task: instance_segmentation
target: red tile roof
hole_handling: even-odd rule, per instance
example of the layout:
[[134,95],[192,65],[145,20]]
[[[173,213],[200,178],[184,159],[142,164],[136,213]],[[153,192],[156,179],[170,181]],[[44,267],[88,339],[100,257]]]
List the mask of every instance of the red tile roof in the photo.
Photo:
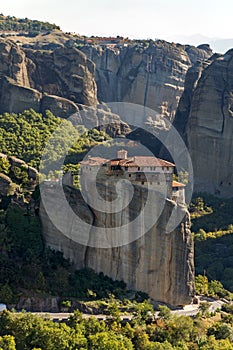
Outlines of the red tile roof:
[[118,159],[110,160],[110,164],[113,165],[118,165],[126,167],[141,167],[145,166],[150,167],[172,167],[176,166],[174,164],[164,160],[151,156],[135,156],[135,157],[124,159]]
[[89,157],[89,158],[85,160],[80,162],[81,165],[85,165],[98,166],[103,164],[107,162],[108,160],[104,158],[98,157]]
[[172,186],[173,187],[185,187],[186,185],[182,183],[175,181],[173,181]]
[[89,158],[79,163],[82,165],[98,166],[103,164],[106,163],[110,164],[111,166],[115,166],[119,165],[123,167],[145,167],[143,166],[152,167],[172,167],[176,166],[172,163],[152,156],[135,156],[130,158],[124,159],[120,159],[118,158],[110,160],[104,158],[98,157],[89,157]]

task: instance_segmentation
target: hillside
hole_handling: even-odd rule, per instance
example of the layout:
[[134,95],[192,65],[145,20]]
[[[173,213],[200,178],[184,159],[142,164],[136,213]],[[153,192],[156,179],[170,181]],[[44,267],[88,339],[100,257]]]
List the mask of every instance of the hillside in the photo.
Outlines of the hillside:
[[60,27],[54,24],[48,23],[50,22],[45,22],[36,20],[32,20],[27,18],[17,18],[13,16],[5,16],[2,14],[0,14],[0,33],[5,34],[9,32],[28,33],[35,35],[41,32],[46,31],[50,31],[56,29],[60,30]]

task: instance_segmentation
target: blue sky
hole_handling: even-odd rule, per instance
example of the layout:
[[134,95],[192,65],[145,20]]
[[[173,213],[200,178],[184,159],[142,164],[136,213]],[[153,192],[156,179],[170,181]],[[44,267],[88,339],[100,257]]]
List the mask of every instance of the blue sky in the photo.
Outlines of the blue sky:
[[95,0],[37,0],[10,0],[2,2],[0,11],[7,15],[14,15],[17,17],[26,17],[34,19],[46,20],[60,25],[63,30],[89,35],[121,35],[133,38],[156,38],[169,39],[175,35],[192,35],[198,33],[208,37],[233,38],[233,28],[232,24],[233,4],[233,0],[185,0]]

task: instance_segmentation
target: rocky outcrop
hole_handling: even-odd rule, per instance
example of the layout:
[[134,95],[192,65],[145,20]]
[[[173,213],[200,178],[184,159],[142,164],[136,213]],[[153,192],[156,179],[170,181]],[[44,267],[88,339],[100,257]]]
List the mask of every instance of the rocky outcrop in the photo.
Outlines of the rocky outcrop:
[[175,120],[175,125],[179,128],[187,143],[191,156],[194,168],[195,186],[195,191],[203,191],[222,196],[233,196],[233,145],[232,141],[233,123],[233,50],[229,50],[224,56],[215,55],[212,60],[208,62],[203,66],[198,66],[194,67],[188,72],[186,80],[186,87],[177,112]]
[[94,79],[95,69],[95,65],[82,52],[75,48],[65,47],[61,47],[53,51],[30,50],[20,48],[15,44],[8,41],[0,40],[0,113],[8,112],[13,113],[20,113],[27,109],[31,108],[38,112],[45,113],[46,110],[50,110],[56,116],[63,118],[68,118],[72,116],[73,123],[85,125],[88,128],[106,126],[101,128],[108,131],[111,136],[118,136],[131,130],[126,124],[121,122],[120,118],[115,114],[104,104],[99,104],[97,100],[96,91],[96,84]]
[[1,56],[0,65],[0,70],[1,76],[6,76],[12,79],[17,84],[26,87],[30,87],[27,67],[28,61],[24,52],[16,45],[11,42],[7,42],[0,38],[0,58]]
[[[98,105],[94,107],[88,107],[84,105],[78,105],[80,111],[79,116],[82,121],[80,124],[83,124],[89,129],[96,127],[101,130],[105,131],[112,137],[116,137],[128,134],[131,130],[128,124],[122,121],[118,115],[112,112],[110,108],[104,103]],[[79,117],[76,115],[76,120]]]
[[66,48],[62,47],[53,51],[36,51],[27,49],[23,49],[11,42],[1,39],[0,44],[0,112],[10,112],[19,113],[27,109],[32,108],[39,112],[43,112],[47,107],[58,116],[67,117],[72,113],[78,111],[77,103],[84,104],[88,106],[97,105],[96,88],[94,77],[95,66],[82,52],[75,48]]
[[[86,267],[92,268],[97,272],[102,272],[115,280],[123,280],[129,289],[145,291],[153,299],[173,305],[183,305],[191,302],[194,292],[193,244],[189,217],[186,207],[182,205],[176,205],[173,201],[165,200],[164,209],[159,219],[146,234],[141,235],[142,224],[134,225],[134,229],[126,234],[138,236],[133,242],[121,246],[108,248],[99,248],[93,245],[97,239],[98,227],[106,227],[106,234],[101,237],[109,242],[113,239],[109,235],[109,228],[122,227],[128,219],[132,220],[139,215],[143,205],[143,201],[147,199],[146,189],[135,186],[134,199],[124,211],[114,214],[96,211],[85,203],[80,192],[69,187],[65,189],[68,201],[74,212],[85,222],[90,224],[90,228],[88,240],[90,245],[84,245],[79,243],[76,237],[83,234],[82,225],[76,225],[62,204],[59,197],[55,191],[55,187],[44,186],[43,190],[43,201],[40,208],[40,215],[42,223],[43,234],[46,244],[53,249],[62,251],[64,256],[72,261],[78,269]],[[43,205],[44,201],[53,209],[56,216],[67,229],[66,234],[54,226]],[[174,207],[178,214],[184,216],[179,226],[167,233],[166,227]],[[149,207],[148,218],[154,218],[161,204],[159,197],[152,196],[155,200]],[[98,185],[99,193],[106,196],[106,186]],[[112,189],[108,187],[107,194],[112,196]],[[88,192],[93,197],[91,187]],[[128,192],[123,191],[126,197]]]
[[96,91],[96,85],[94,79],[95,66],[82,52],[75,48],[60,48],[53,51],[43,51],[25,50],[27,56],[31,63],[29,69],[30,72],[29,77],[31,86],[41,92],[66,98],[76,103],[79,103],[91,106],[97,104]]
[[213,52],[209,45],[210,44],[204,44],[197,46],[197,47],[189,45],[185,45],[185,50],[188,55],[190,60],[193,65],[199,62],[202,62],[210,58],[213,54]]
[[60,97],[52,95],[44,95],[41,101],[41,104],[40,109],[43,114],[46,110],[51,110],[55,116],[58,116],[62,118],[66,118],[76,113],[79,113],[79,109],[77,105],[73,102],[67,99]]
[[8,77],[3,77],[0,82],[0,92],[1,90],[0,99],[0,110],[3,114],[3,112],[9,112],[20,113],[27,109],[31,108],[38,112],[40,111],[40,107],[42,96],[42,94],[36,90],[31,88],[22,86],[18,84],[12,79]]
[[33,192],[38,182],[39,172],[33,167],[28,165],[22,160],[13,156],[7,156],[0,152],[0,161],[3,159],[5,163],[5,168],[8,168],[7,175],[3,173],[0,173],[0,195],[7,195],[11,194],[12,195],[20,193],[17,183],[21,183],[22,179],[17,177],[17,170],[15,173],[15,169],[17,168],[24,172],[28,179],[27,188],[27,192]]
[[50,312],[54,313],[60,311],[59,304],[59,298],[57,297],[38,297],[40,296],[29,297],[21,296],[16,306],[17,311],[18,310],[25,310],[29,312]]
[[195,48],[190,46],[186,47],[181,45],[158,40],[148,46],[141,44],[125,47],[117,47],[111,48],[103,47],[85,46],[80,48],[96,65],[96,80],[98,88],[98,98],[103,101],[108,102],[128,102],[143,105],[151,108],[170,119],[173,119],[181,95],[184,87],[184,81],[187,70],[195,61],[205,59],[212,55],[212,51],[206,47]]
[[7,195],[10,191],[12,184],[13,183],[10,177],[9,177],[4,174],[0,173],[0,196],[1,194],[3,195]]

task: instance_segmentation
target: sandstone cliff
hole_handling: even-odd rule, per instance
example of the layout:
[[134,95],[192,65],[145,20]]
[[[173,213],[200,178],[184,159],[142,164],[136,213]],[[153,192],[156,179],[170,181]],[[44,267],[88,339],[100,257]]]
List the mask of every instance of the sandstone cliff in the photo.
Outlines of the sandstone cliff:
[[199,59],[202,60],[206,59],[213,54],[208,45],[197,48],[190,46],[185,47],[180,45],[159,40],[148,45],[142,43],[124,47],[119,47],[111,48],[103,47],[85,46],[80,48],[96,65],[96,81],[98,89],[98,98],[103,101],[108,102],[128,102],[143,105],[152,108],[162,115],[170,119],[173,119],[180,97],[183,91],[185,76],[188,68]]
[[9,41],[0,40],[0,113],[8,112],[20,113],[27,109],[31,108],[38,112],[44,113],[48,109],[52,111],[56,116],[63,118],[67,118],[74,115],[76,124],[82,124],[89,128],[100,126],[104,124],[111,124],[106,128],[111,136],[124,134],[130,130],[126,124],[121,122],[120,118],[115,114],[104,104],[98,104],[97,97],[96,84],[94,79],[95,65],[82,52],[75,48],[69,48],[61,47],[52,51],[45,51],[24,49]]
[[203,65],[197,65],[191,69],[187,74],[186,81],[186,87],[178,108],[175,120],[175,124],[186,140],[191,156],[194,168],[195,186],[195,191],[203,191],[223,196],[233,196],[233,145],[232,141],[233,125],[233,52],[232,49],[222,56],[216,55],[208,62]]
[[8,40],[0,40],[0,113],[7,112],[13,112],[18,113],[30,108],[42,113],[49,108],[55,115],[66,118],[73,114],[78,116],[80,124],[87,125],[91,124],[99,125],[104,120],[111,120],[114,124],[120,120],[114,115],[110,116],[110,112],[99,106],[97,111],[93,113],[92,119],[96,121],[96,116],[99,117],[97,124],[92,122],[90,116],[88,120],[80,114],[80,105],[93,106],[98,105],[96,81],[97,83],[99,100],[108,102],[117,101],[130,102],[150,107],[169,119],[173,119],[179,99],[183,91],[184,79],[188,67],[199,59],[203,60],[209,57],[212,52],[209,47],[205,46],[197,48],[190,46],[184,47],[178,44],[159,41],[149,45],[139,44],[121,48],[113,48],[89,46],[81,47],[82,52],[73,46],[65,45],[53,50],[40,50],[24,48]]
[[[142,209],[143,201],[147,198],[145,189],[135,186],[135,198],[125,211],[114,214],[108,214],[91,209],[84,201],[80,192],[70,188],[66,187],[66,196],[72,208],[81,219],[92,226],[87,240],[91,246],[83,245],[77,242],[76,235],[82,235],[82,225],[75,225],[75,220],[71,220],[54,188],[43,188],[43,200],[52,208],[57,219],[66,230],[65,234],[59,231],[53,224],[47,214],[43,203],[41,203],[40,212],[45,243],[53,249],[62,251],[65,257],[73,261],[77,268],[89,267],[98,272],[102,272],[114,279],[123,280],[129,289],[145,291],[153,299],[173,305],[183,305],[191,302],[194,290],[193,244],[189,216],[185,206],[178,205],[167,199],[164,204],[164,209],[159,219],[145,235],[141,235],[142,222],[138,225],[134,225],[132,232],[128,232],[129,236],[139,237],[134,241],[123,246],[107,248],[100,248],[93,246],[98,239],[98,227],[107,229],[102,239],[111,242],[111,229],[123,225],[137,217]],[[171,212],[176,209],[178,215],[184,215],[181,224],[170,232],[166,234],[166,228]],[[158,197],[142,220],[154,218],[161,203]],[[106,196],[106,188],[99,186],[99,192]],[[107,192],[111,194],[111,188]],[[122,227],[122,235],[125,232]],[[90,196],[93,191],[89,191]]]
[[96,88],[94,77],[95,66],[83,53],[75,48],[60,48],[53,51],[39,51],[23,49],[9,41],[1,39],[0,44],[0,112],[12,112],[19,113],[26,109],[32,108],[42,112],[49,107],[56,115],[64,117],[69,115],[78,111],[77,103],[84,104],[88,106],[97,105]]

